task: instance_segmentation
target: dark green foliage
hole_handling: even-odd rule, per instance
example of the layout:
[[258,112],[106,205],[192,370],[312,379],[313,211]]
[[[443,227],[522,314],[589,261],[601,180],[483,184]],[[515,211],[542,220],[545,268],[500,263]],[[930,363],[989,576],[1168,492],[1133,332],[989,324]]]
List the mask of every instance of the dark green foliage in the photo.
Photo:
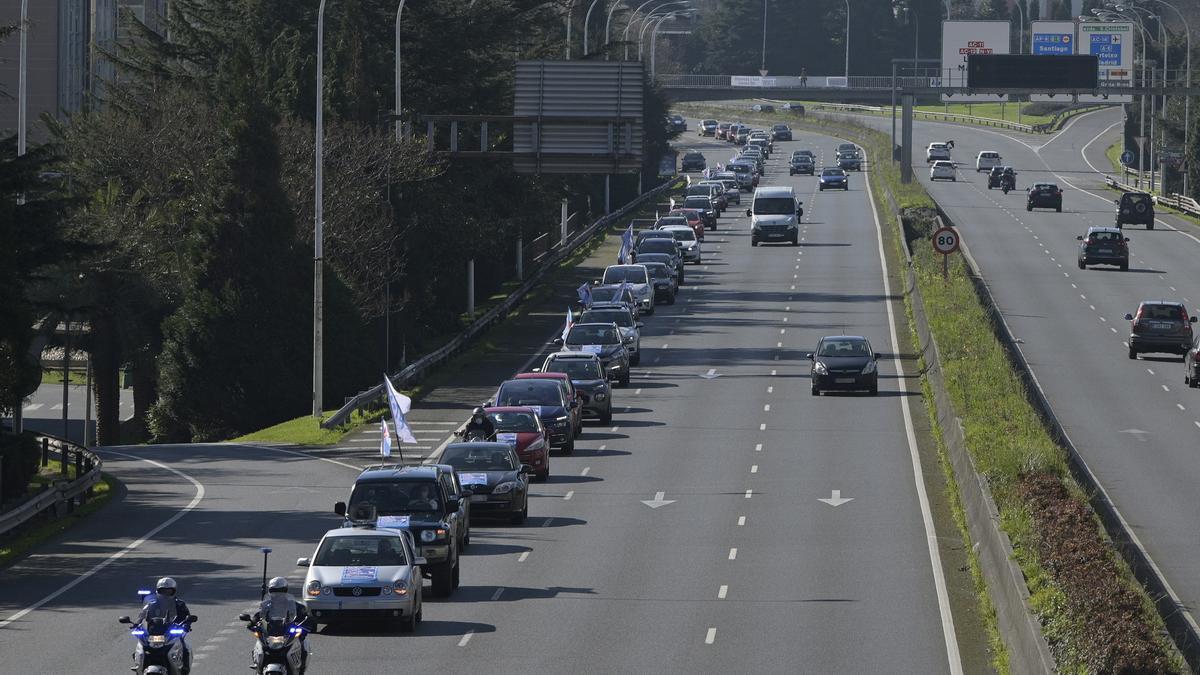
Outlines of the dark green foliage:
[[0,475],[0,501],[9,502],[20,498],[25,495],[31,478],[37,474],[40,455],[40,448],[33,434],[0,434],[0,461],[2,468]]

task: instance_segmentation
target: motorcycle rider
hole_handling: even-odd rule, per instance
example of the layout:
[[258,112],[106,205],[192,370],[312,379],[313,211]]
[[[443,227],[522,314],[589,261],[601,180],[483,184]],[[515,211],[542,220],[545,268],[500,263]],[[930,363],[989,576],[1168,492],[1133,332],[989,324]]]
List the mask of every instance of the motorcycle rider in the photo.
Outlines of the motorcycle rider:
[[1001,176],[1001,187],[1006,191],[1015,189],[1015,171],[1010,167],[1005,167]]
[[[149,616],[165,616],[169,623],[180,624],[190,631],[191,624],[189,620],[190,610],[184,601],[176,596],[177,592],[177,583],[173,578],[163,577],[156,582],[154,594],[148,596],[144,605],[139,613],[136,623],[140,624]],[[192,664],[191,652],[184,637],[180,637],[183,659],[182,674],[188,675]]]
[[[288,591],[288,583],[286,578],[277,576],[269,581],[267,587],[268,595],[260,602],[259,609],[252,615],[249,627],[252,631],[260,620],[281,620],[286,625],[304,625],[307,630],[308,613],[305,605],[291,597]],[[305,670],[308,653],[305,637],[306,633],[301,633],[299,637],[301,644],[301,670]]]
[[483,407],[476,407],[472,413],[472,417],[464,429],[463,436],[466,439],[470,439],[474,436],[485,440],[489,440],[496,434],[496,429],[494,424],[486,413]]

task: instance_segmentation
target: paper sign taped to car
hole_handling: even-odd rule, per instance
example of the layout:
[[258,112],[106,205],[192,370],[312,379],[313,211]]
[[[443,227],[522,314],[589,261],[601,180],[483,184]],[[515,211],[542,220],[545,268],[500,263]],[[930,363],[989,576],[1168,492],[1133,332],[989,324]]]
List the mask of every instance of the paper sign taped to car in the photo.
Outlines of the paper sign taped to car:
[[486,473],[460,473],[459,476],[460,483],[464,485],[486,485],[488,481]]
[[603,345],[585,345],[582,347],[582,351],[594,354],[600,354],[603,350]]
[[376,567],[344,567],[342,574],[342,583],[348,583],[370,581],[375,581],[378,575]]
[[517,433],[496,433],[496,440],[499,442],[505,442],[516,445],[517,440]]
[[410,527],[410,517],[406,515],[402,516],[379,516],[376,522],[376,526],[380,528],[399,528],[404,529]]

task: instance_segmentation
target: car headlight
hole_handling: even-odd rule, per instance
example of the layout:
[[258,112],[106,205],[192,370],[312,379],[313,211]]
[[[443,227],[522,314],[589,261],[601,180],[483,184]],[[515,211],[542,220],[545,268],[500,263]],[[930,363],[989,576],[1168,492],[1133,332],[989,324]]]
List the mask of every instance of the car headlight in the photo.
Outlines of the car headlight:
[[604,392],[599,392],[594,395],[594,400],[599,401],[603,401],[607,399],[607,394],[603,393]]
[[826,365],[822,362],[818,361],[814,362],[813,371],[814,373],[822,375],[829,374]]
[[506,494],[513,491],[517,486],[515,482],[509,481],[498,484],[493,490],[491,494],[496,495]]
[[423,530],[420,534],[421,541],[427,543],[435,541],[437,537],[437,534],[435,530]]
[[306,591],[307,595],[311,597],[316,597],[320,595],[322,591],[321,583],[317,580],[312,580],[307,584]]
[[535,441],[526,447],[524,451],[530,452],[543,449],[545,444],[544,445],[544,440],[539,438],[539,439]]
[[569,422],[570,417],[566,415],[554,418],[555,423],[560,425]]
[[870,360],[864,367],[861,374],[870,374],[876,372],[877,366],[876,362],[874,360]]
[[[408,594],[408,589],[404,582],[397,582],[391,588],[397,596],[404,596]],[[384,586],[385,593],[389,587]]]

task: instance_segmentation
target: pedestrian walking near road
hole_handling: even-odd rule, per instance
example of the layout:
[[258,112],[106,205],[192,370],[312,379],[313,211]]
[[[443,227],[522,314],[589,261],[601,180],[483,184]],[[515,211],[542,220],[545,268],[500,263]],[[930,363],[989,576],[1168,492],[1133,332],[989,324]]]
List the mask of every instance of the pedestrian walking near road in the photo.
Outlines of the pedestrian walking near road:
[[807,87],[807,73],[806,68],[802,67],[800,73],[800,87]]

